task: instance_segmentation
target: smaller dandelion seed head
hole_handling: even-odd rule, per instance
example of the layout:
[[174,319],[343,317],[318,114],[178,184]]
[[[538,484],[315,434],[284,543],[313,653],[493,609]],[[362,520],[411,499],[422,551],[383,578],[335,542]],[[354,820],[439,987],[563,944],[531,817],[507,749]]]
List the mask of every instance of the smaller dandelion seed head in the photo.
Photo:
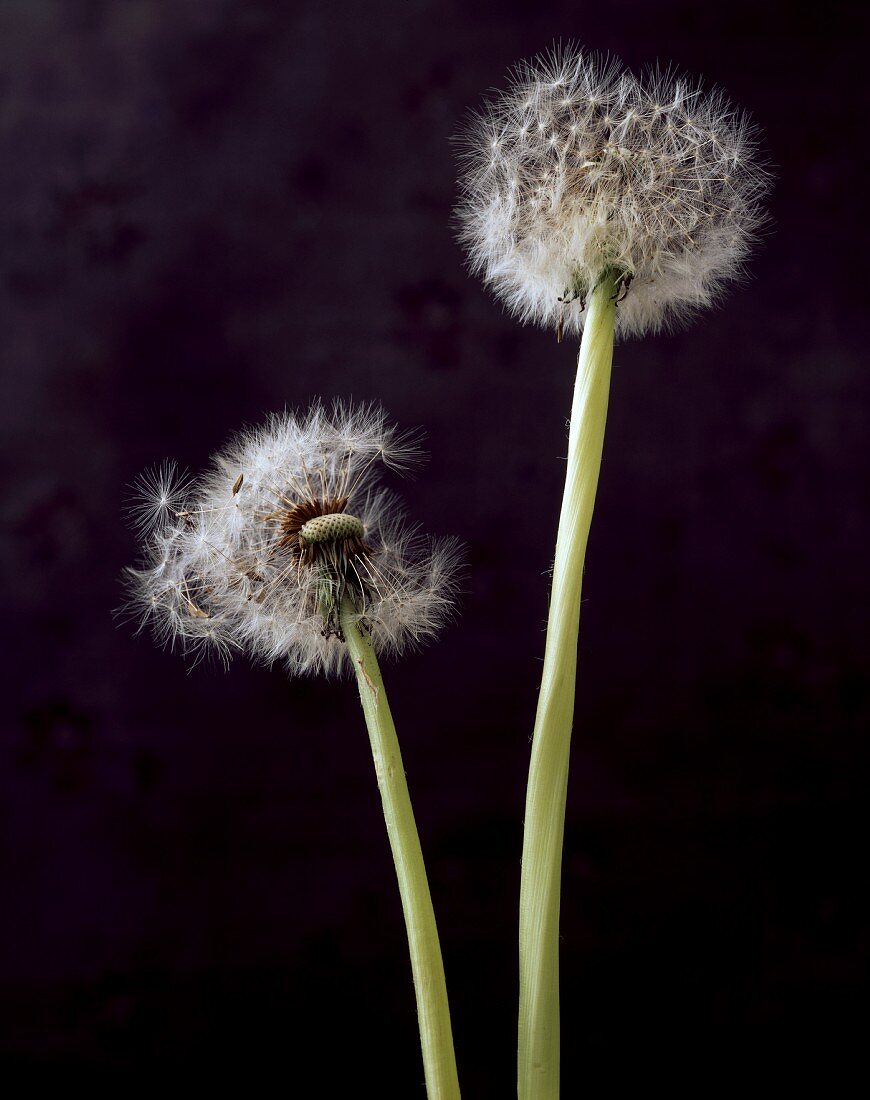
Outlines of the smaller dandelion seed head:
[[126,573],[130,597],[124,613],[153,629],[158,641],[199,657],[210,651],[226,661],[238,650],[266,662],[283,661],[293,673],[340,672],[348,663],[339,620],[343,601],[350,601],[380,653],[395,654],[436,634],[453,612],[459,551],[455,540],[426,540],[407,524],[399,499],[378,485],[382,469],[407,470],[420,454],[415,436],[397,431],[378,406],[314,405],[306,414],[273,416],[264,426],[242,432],[212,460],[211,468],[195,482],[180,480],[169,465],[141,484],[147,523],[142,527],[144,562]]
[[[619,305],[616,329],[622,334],[636,334],[674,325],[698,308],[709,305],[728,282],[741,274],[746,256],[767,218],[762,204],[770,183],[769,173],[757,150],[757,128],[716,89],[707,90],[669,71],[651,70],[638,80],[618,64],[567,45],[518,65],[505,91],[490,98],[461,135],[461,197],[456,213],[471,266],[520,319],[575,332],[582,328],[589,293],[605,274],[631,279],[631,288]],[[499,133],[498,147],[483,150],[481,137],[488,133]],[[565,296],[565,287],[577,288],[574,297]]]

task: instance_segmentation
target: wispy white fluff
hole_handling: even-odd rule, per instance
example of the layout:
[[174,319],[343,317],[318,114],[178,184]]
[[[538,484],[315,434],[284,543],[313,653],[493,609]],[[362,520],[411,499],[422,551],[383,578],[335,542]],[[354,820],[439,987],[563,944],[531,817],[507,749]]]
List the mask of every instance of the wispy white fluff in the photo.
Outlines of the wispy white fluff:
[[[318,403],[303,415],[275,415],[261,427],[242,432],[212,460],[210,469],[196,482],[183,482],[170,464],[142,478],[136,515],[143,537],[145,560],[141,568],[127,570],[131,597],[126,610],[144,626],[151,626],[158,640],[197,655],[210,650],[226,659],[237,650],[267,662],[283,661],[292,673],[338,673],[347,662],[346,647],[339,631],[338,610],[343,596],[352,601],[379,654],[396,654],[433,636],[453,612],[458,547],[454,540],[431,541],[406,524],[398,498],[377,484],[384,465],[401,470],[415,461],[418,451],[412,437],[390,425],[379,407],[336,405],[329,411]],[[327,513],[342,511],[360,519],[365,534],[355,553],[340,545],[308,546],[296,537],[288,538],[288,517],[298,508]]]
[[587,295],[607,271],[615,272],[625,283],[617,317],[617,331],[626,336],[671,327],[697,308],[709,305],[726,283],[739,275],[748,251],[765,217],[761,204],[770,180],[756,150],[756,128],[717,91],[670,72],[652,71],[638,80],[613,59],[602,59],[569,45],[517,66],[505,93],[494,95],[472,119],[461,140],[461,198],[457,213],[471,266],[519,318],[573,333],[582,330]]

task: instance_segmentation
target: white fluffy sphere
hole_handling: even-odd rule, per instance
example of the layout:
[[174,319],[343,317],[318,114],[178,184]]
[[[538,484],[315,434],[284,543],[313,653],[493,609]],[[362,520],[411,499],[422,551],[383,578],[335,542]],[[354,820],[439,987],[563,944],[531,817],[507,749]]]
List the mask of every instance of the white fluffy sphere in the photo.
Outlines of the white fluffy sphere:
[[756,151],[756,128],[716,90],[708,91],[682,77],[656,71],[639,81],[613,60],[603,60],[568,46],[519,65],[505,93],[493,97],[473,117],[462,138],[461,200],[457,212],[471,265],[518,318],[572,333],[582,330],[586,302],[593,287],[608,273],[621,280],[617,332],[626,336],[670,327],[695,309],[709,305],[725,283],[736,277],[765,217],[761,202],[769,187],[769,174]]
[[453,611],[459,546],[452,540],[429,541],[407,524],[397,498],[377,485],[383,465],[401,468],[416,459],[417,450],[412,437],[398,432],[378,406],[334,406],[330,411],[317,403],[304,415],[276,415],[260,428],[244,431],[213,459],[211,469],[199,480],[179,482],[170,463],[140,480],[140,499],[132,511],[144,543],[144,566],[126,571],[131,598],[125,610],[143,626],[151,625],[159,641],[198,655],[212,650],[225,660],[238,649],[267,662],[282,661],[292,673],[334,673],[350,667],[339,620],[342,601],[349,600],[378,653],[396,654],[435,635]]

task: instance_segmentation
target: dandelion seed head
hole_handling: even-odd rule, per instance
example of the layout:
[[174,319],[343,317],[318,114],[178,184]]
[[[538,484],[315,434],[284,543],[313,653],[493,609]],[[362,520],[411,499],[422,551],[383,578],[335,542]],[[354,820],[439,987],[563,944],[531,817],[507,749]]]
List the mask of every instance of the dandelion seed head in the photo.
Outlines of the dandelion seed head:
[[[427,540],[406,522],[401,501],[378,485],[384,467],[406,471],[420,454],[415,436],[392,427],[380,407],[336,404],[330,410],[318,403],[305,414],[276,415],[263,425],[238,434],[197,481],[176,482],[174,468],[167,466],[144,480],[153,502],[143,532],[144,562],[127,573],[129,600],[124,611],[164,644],[192,654],[195,660],[210,652],[226,663],[237,650],[266,662],[282,661],[292,673],[338,673],[349,663],[339,621],[342,600],[349,600],[379,653],[394,656],[431,638],[453,614],[459,553],[455,540]],[[159,494],[162,503],[156,514],[153,499]]]
[[471,267],[518,318],[576,333],[582,329],[588,295],[606,273],[631,278],[631,288],[618,308],[617,329],[623,336],[672,327],[716,298],[726,284],[741,274],[745,259],[766,218],[762,204],[771,178],[757,151],[757,129],[718,89],[709,90],[670,71],[651,70],[638,80],[617,63],[568,45],[518,65],[505,92],[491,97],[472,118],[461,139],[461,198],[456,212]]

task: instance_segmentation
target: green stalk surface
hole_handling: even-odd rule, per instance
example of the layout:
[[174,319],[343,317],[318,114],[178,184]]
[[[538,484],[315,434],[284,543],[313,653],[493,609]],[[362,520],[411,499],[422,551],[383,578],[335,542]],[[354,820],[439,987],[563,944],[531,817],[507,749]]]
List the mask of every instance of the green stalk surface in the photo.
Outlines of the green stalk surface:
[[566,480],[558,528],[543,672],[534,731],[525,810],[520,905],[520,989],[518,1043],[518,1100],[558,1100],[560,1081],[559,927],[562,857],[570,744],[573,720],[582,576],[601,463],[612,364],[617,286],[616,278],[608,276],[592,291],[579,354],[570,425]]
[[[359,622],[359,613],[346,595],[341,604],[341,626],[353,665],[367,725],[387,830],[395,866],[408,937],[428,1100],[459,1100],[460,1094],[453,1044],[445,977],[437,928],[421,849],[395,728],[375,653],[368,635]],[[383,1095],[376,1087],[375,1095]]]

